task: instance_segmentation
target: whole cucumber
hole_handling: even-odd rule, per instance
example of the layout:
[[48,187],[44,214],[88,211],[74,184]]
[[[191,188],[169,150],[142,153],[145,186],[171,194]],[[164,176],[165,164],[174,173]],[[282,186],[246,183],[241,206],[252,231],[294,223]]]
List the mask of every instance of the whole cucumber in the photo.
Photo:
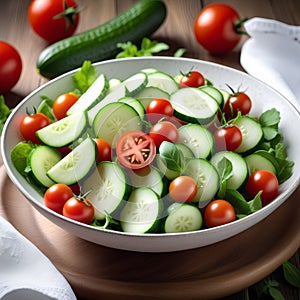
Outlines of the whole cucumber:
[[100,26],[57,42],[44,49],[40,54],[37,60],[37,70],[43,76],[50,79],[81,66],[85,60],[89,60],[95,62],[113,58],[121,51],[117,46],[117,43],[123,43],[129,41],[133,43],[137,43],[141,41],[143,37],[147,37],[157,30],[164,21],[166,17],[167,11],[166,6],[162,0],[141,0],[118,16]]

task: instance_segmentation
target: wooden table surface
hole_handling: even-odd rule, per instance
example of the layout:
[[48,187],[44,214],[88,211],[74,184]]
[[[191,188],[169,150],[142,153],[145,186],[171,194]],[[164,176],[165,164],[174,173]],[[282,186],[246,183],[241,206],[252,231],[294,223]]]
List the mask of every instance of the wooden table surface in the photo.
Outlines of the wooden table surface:
[[[1,1],[0,20],[0,39],[9,42],[17,48],[21,55],[23,63],[23,71],[20,79],[12,91],[4,95],[8,104],[12,107],[28,94],[48,80],[37,74],[35,67],[37,57],[41,50],[47,46],[47,42],[44,41],[33,32],[30,27],[27,18],[27,9],[31,0],[11,0],[9,1]],[[243,37],[239,45],[231,53],[221,56],[212,56],[197,44],[193,32],[193,22],[198,12],[206,5],[217,1],[200,0],[202,1],[190,0],[164,0],[167,6],[168,14],[166,21],[157,32],[155,32],[151,38],[159,41],[167,42],[171,47],[168,54],[172,55],[177,48],[185,48],[187,51],[185,56],[215,62],[242,70],[243,70],[239,62],[241,45],[247,37]],[[269,0],[224,0],[219,2],[223,2],[231,5],[236,8],[241,16],[250,18],[256,16],[275,19],[284,22],[295,25],[300,25],[300,0],[294,0],[279,1]],[[96,26],[110,19],[124,10],[137,1],[134,0],[84,0],[84,10],[82,11],[80,23],[77,32],[81,32]],[[268,278],[274,279],[280,282],[280,289],[287,300],[291,300],[300,299],[300,291],[287,284],[282,275],[282,269],[278,268]],[[257,299],[256,290],[256,286],[263,284],[260,282],[244,290],[239,293],[226,298],[227,300],[232,299]],[[291,258],[291,262],[300,267],[299,256],[299,251]]]

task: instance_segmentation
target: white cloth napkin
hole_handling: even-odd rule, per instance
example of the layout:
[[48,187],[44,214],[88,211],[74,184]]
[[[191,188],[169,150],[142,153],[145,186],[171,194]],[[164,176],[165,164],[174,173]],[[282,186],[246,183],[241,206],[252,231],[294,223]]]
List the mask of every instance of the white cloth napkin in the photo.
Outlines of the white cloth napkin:
[[7,300],[15,300],[19,299],[26,300],[47,300],[51,299],[66,300],[75,300],[76,297],[72,290],[70,285],[62,275],[42,252],[21,234],[7,221],[0,216],[0,299]]
[[289,25],[281,22],[269,19],[255,17],[244,23],[245,29],[251,38],[246,41],[242,47],[240,61],[242,66],[246,72],[270,85],[284,96],[299,109],[300,107],[300,26]]

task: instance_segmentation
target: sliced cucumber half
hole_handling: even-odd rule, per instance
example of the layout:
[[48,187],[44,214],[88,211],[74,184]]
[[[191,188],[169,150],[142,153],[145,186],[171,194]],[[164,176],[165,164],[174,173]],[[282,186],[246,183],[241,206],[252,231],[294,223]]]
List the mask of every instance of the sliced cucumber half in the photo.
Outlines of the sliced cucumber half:
[[96,146],[94,142],[91,138],[86,138],[66,156],[62,159],[50,169],[48,170],[47,174],[49,178],[53,181],[57,183],[63,183],[69,185],[75,184],[83,179],[88,176],[95,166],[96,152]]

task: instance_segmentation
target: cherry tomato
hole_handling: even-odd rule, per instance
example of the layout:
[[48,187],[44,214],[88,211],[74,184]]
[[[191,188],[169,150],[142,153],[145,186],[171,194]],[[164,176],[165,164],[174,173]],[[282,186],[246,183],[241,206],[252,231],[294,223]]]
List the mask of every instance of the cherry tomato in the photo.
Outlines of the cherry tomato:
[[194,33],[197,40],[205,49],[214,54],[222,54],[231,51],[238,43],[240,41],[241,35],[238,31],[241,20],[239,15],[234,8],[226,4],[219,3],[215,3],[206,6],[205,8],[200,11],[195,20],[194,25]]
[[238,113],[239,110],[243,116],[250,112],[252,106],[252,102],[250,98],[246,93],[242,92],[238,92],[233,94],[232,94],[226,102],[225,102],[223,110],[226,119],[230,119],[236,117]]
[[83,196],[74,196],[66,201],[65,205],[63,207],[63,216],[64,216],[82,223],[89,224],[91,223],[94,217],[94,211],[95,213],[94,207],[88,199]]
[[205,83],[205,79],[203,75],[200,72],[196,71],[190,71],[190,72],[184,75],[181,79],[179,83],[179,87],[181,88],[188,87],[199,87],[204,85]]
[[53,112],[56,118],[59,120],[65,117],[68,110],[78,99],[79,97],[76,95],[72,93],[64,93],[66,94],[59,95],[55,100],[53,104]]
[[261,198],[263,206],[264,206],[271,202],[277,197],[278,193],[279,186],[277,178],[272,172],[265,170],[259,170],[254,172],[249,176],[249,177],[245,187],[246,191],[251,198],[255,197],[259,191],[262,191]]
[[21,75],[22,69],[22,61],[19,52],[10,44],[0,40],[0,94],[10,91],[15,85],[18,81]]
[[120,164],[127,168],[135,170],[143,168],[150,164],[153,160],[156,154],[156,149],[155,144],[151,137],[143,132],[139,131],[132,131],[125,134],[117,141],[116,148],[116,153]]
[[221,151],[226,150],[233,151],[238,148],[241,144],[242,140],[242,134],[240,130],[237,126],[226,126],[228,127],[224,127],[217,129],[214,133],[214,137],[216,145],[216,149],[217,151]]
[[95,141],[97,148],[98,157],[97,158],[97,162],[104,161],[111,161],[112,159],[112,150],[111,146],[108,142],[103,139],[99,138],[96,138]]
[[156,123],[150,130],[149,136],[153,139],[153,140],[157,148],[158,148],[163,141],[166,141],[175,143],[178,139],[178,130],[176,126],[172,122],[168,121],[163,121]]
[[236,220],[236,214],[234,208],[228,201],[220,199],[218,199],[210,202],[205,209],[204,214],[204,219],[206,226],[210,228],[226,224],[232,222]]
[[174,110],[172,106],[172,105],[168,99],[160,98],[158,98],[153,100],[147,105],[146,110],[147,119],[153,124],[157,123],[158,121],[164,117],[172,117],[173,115]]
[[62,214],[64,204],[65,204],[67,200],[74,196],[71,188],[68,186],[64,184],[55,184],[53,185],[47,189],[44,195],[44,202],[46,206],[47,207],[56,212]]
[[51,43],[55,42],[73,35],[77,27],[79,20],[79,11],[77,8],[77,3],[73,0],[33,0],[30,5],[28,9],[28,19],[31,26],[35,33],[47,41]]
[[172,199],[177,202],[191,202],[194,198],[196,195],[198,190],[197,185],[194,179],[188,176],[180,176],[178,177],[177,177],[173,180],[172,181],[169,186],[169,194]]
[[20,131],[23,137],[26,141],[30,141],[36,144],[40,144],[41,142],[36,135],[36,131],[37,131],[42,128],[47,126],[51,123],[48,117],[45,115],[41,113],[36,113],[36,114],[25,116],[23,120],[21,121],[20,126]]

